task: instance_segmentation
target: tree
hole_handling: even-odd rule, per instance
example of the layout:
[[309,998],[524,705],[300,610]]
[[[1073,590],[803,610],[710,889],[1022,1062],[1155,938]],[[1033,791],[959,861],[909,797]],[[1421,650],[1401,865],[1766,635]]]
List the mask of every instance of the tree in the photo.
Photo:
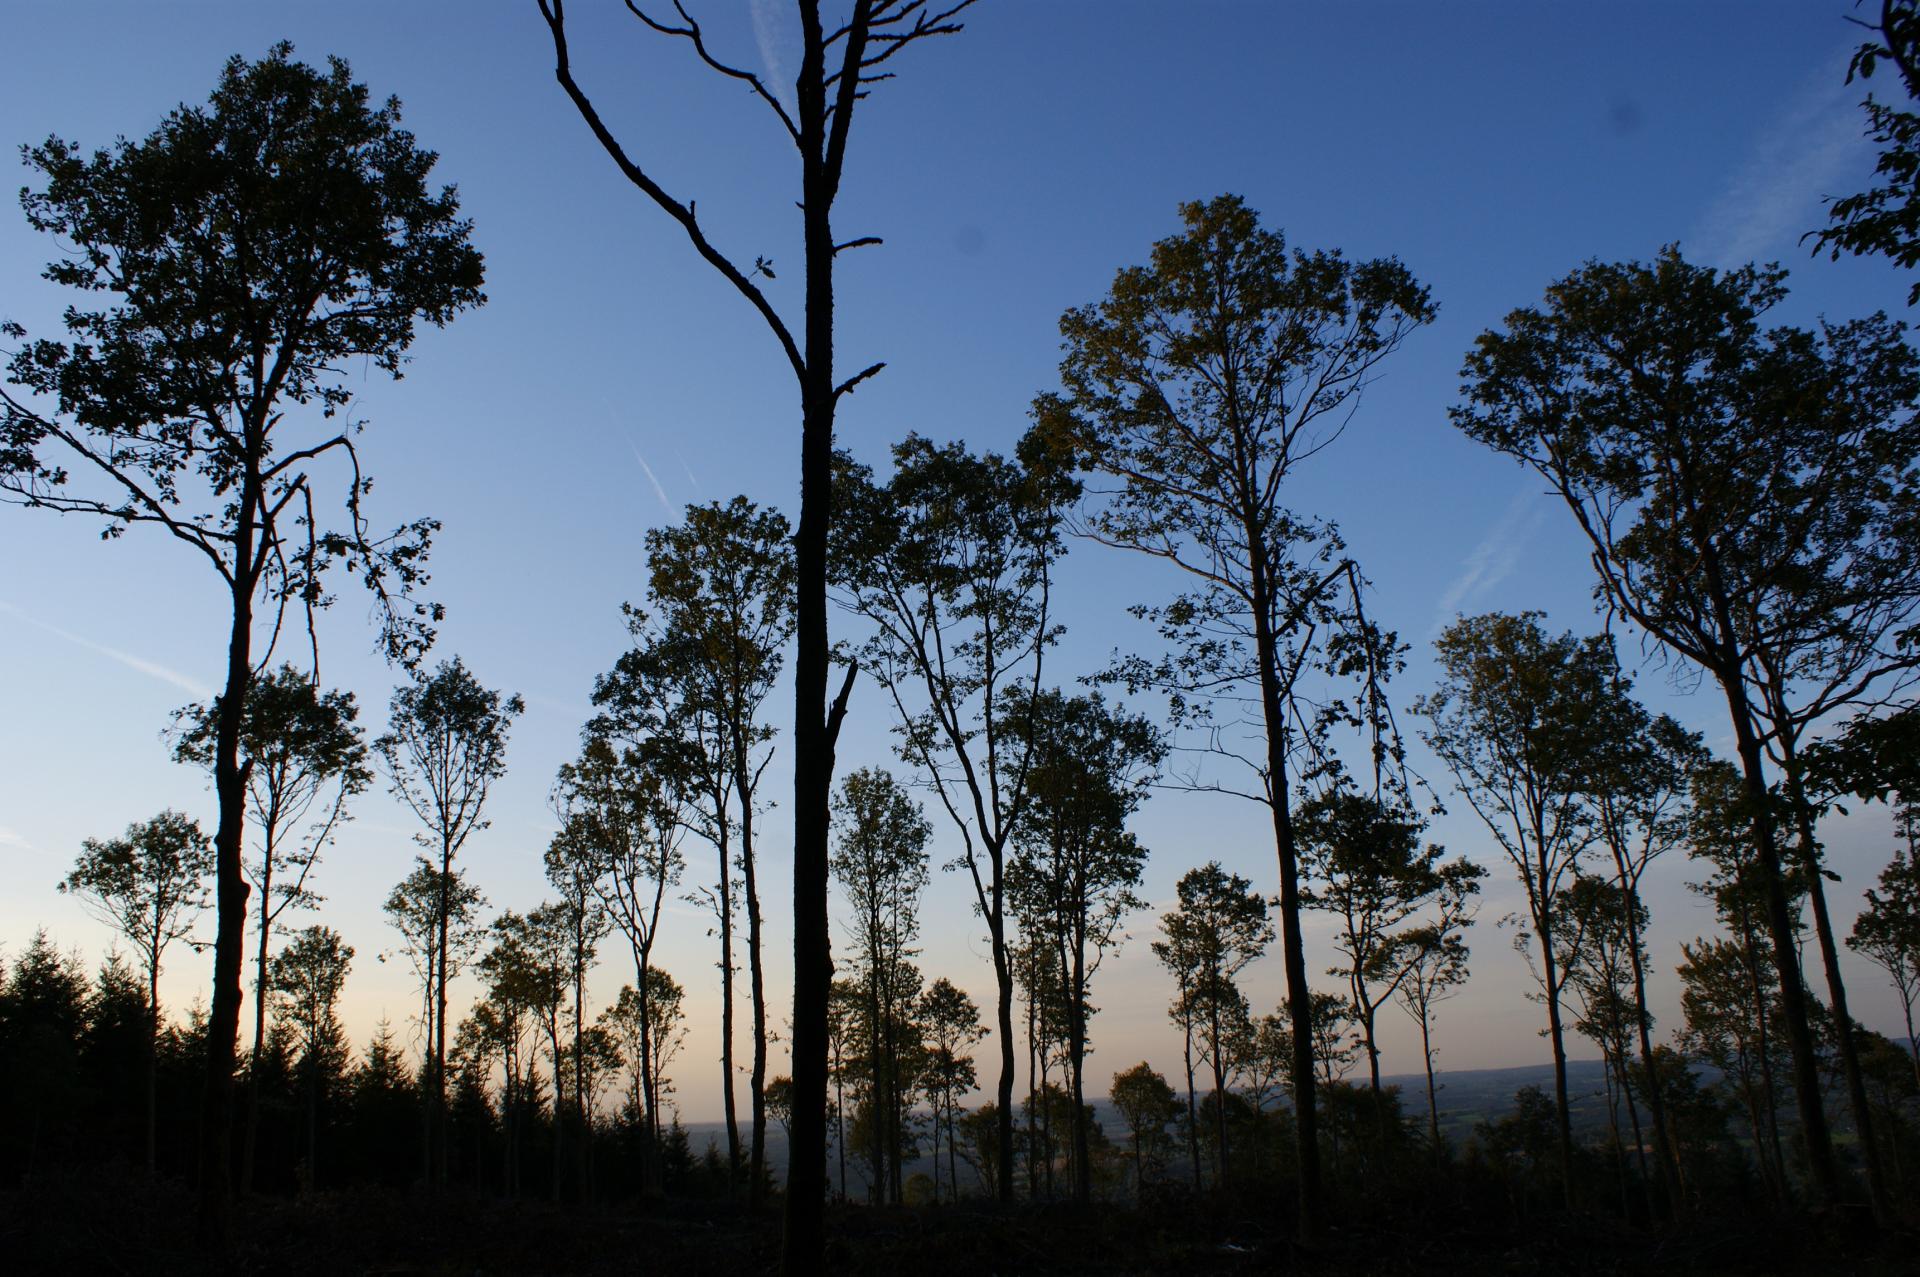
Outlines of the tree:
[[1538,966],[1533,973],[1540,986],[1554,1062],[1556,1123],[1562,1188],[1571,1201],[1573,1149],[1568,1101],[1561,986],[1564,975],[1564,930],[1555,924],[1558,906],[1596,835],[1584,794],[1590,767],[1612,721],[1605,715],[1616,669],[1611,645],[1603,638],[1550,637],[1540,625],[1538,612],[1494,614],[1456,620],[1435,642],[1443,673],[1438,689],[1415,702],[1415,710],[1432,724],[1422,736],[1453,773],[1457,788],[1509,860],[1526,895],[1526,925],[1515,945],[1538,944]]
[[1443,888],[1469,882],[1481,872],[1463,859],[1445,867],[1440,862],[1445,850],[1436,844],[1421,845],[1424,823],[1411,810],[1340,786],[1302,805],[1295,832],[1308,885],[1301,896],[1305,907],[1333,914],[1338,930],[1334,944],[1346,961],[1327,973],[1345,978],[1367,1055],[1371,1089],[1377,1100],[1381,1088],[1376,1025],[1378,1009],[1393,999],[1421,952],[1409,943],[1410,923]]
[[970,996],[942,977],[934,981],[920,997],[918,1012],[928,1056],[920,1081],[933,1112],[933,1156],[936,1200],[938,1195],[940,1138],[944,1130],[948,1157],[947,1182],[951,1198],[958,1199],[956,1121],[960,1111],[960,1099],[977,1085],[977,1069],[968,1050],[987,1033],[979,1021],[979,1009]]
[[493,944],[480,962],[496,1000],[525,1009],[546,1037],[554,1086],[552,1196],[557,1202],[562,1192],[564,1097],[564,1048],[561,1033],[569,982],[570,926],[563,907],[548,903],[524,915],[510,911],[497,918],[492,925]]
[[1675,1039],[1688,1056],[1714,1068],[1721,1076],[1720,1087],[1746,1116],[1754,1157],[1767,1190],[1778,1199],[1786,1194],[1785,1164],[1776,1111],[1775,1070],[1787,1066],[1779,1056],[1779,1040],[1769,1033],[1769,1023],[1777,1017],[1779,1004],[1776,972],[1750,945],[1735,940],[1698,938],[1681,946],[1683,959],[1677,971],[1681,979],[1683,1024]]
[[1877,889],[1869,888],[1865,895],[1867,906],[1857,917],[1846,944],[1885,969],[1901,1001],[1910,1053],[1913,1057],[1916,1082],[1920,1082],[1920,1044],[1914,1034],[1914,1003],[1920,995],[1920,849],[1915,846],[1920,832],[1920,812],[1911,804],[1902,804],[1900,822],[1907,844],[1880,873]]
[[[559,897],[545,908],[547,924],[561,936],[564,947],[564,973],[572,1004],[571,1046],[567,1057],[573,1069],[571,1094],[574,1120],[579,1136],[575,1156],[579,1190],[585,1195],[592,1112],[589,1095],[596,1052],[594,1044],[585,1044],[591,1028],[585,1021],[586,986],[600,943],[613,928],[595,885],[600,867],[589,840],[581,841],[575,828],[564,826],[550,842],[545,857],[546,875]],[[560,1114],[556,1108],[556,1144],[559,1140]]]
[[[1283,504],[1283,490],[1295,467],[1333,442],[1383,360],[1435,312],[1426,290],[1393,258],[1351,264],[1337,253],[1292,251],[1237,196],[1181,205],[1185,232],[1155,244],[1150,265],[1121,270],[1105,301],[1063,314],[1062,391],[1035,404],[1041,429],[1061,452],[1120,486],[1082,527],[1093,539],[1160,558],[1194,577],[1195,587],[1165,607],[1144,609],[1174,650],[1164,663],[1133,662],[1128,681],[1169,691],[1178,717],[1206,727],[1206,710],[1221,702],[1258,702],[1249,763],[1257,782],[1247,796],[1268,806],[1273,822],[1289,1012],[1295,1031],[1300,1226],[1311,1237],[1319,1225],[1318,1144],[1308,1048],[1310,1011],[1290,797],[1297,752],[1318,742],[1324,716],[1299,696],[1309,674],[1361,678],[1359,704],[1377,752],[1384,747],[1379,690],[1396,645],[1365,620],[1358,570],[1331,524],[1297,515]],[[1213,730],[1206,749],[1237,758],[1230,742]]]
[[276,999],[276,1019],[292,1032],[307,1085],[307,1155],[305,1165],[305,1184],[309,1191],[318,1183],[319,1109],[323,1080],[337,1073],[347,1057],[347,1044],[336,1011],[355,950],[342,942],[340,934],[322,925],[303,928],[272,962],[269,989]]
[[525,711],[522,698],[484,688],[458,658],[441,662],[430,676],[416,673],[391,698],[388,729],[373,745],[387,773],[392,793],[426,828],[415,840],[432,854],[439,895],[435,905],[433,951],[428,955],[433,991],[427,1030],[429,1047],[425,1081],[430,1123],[430,1183],[443,1187],[446,1177],[446,1105],[447,993],[451,972],[447,958],[453,918],[454,860],[472,834],[489,826],[482,814],[492,783],[505,773],[505,751],[512,720]]
[[1401,1007],[1419,1025],[1429,1113],[1429,1136],[1436,1162],[1445,1151],[1439,1129],[1431,1031],[1436,1004],[1453,996],[1467,980],[1469,951],[1464,934],[1474,921],[1474,902],[1484,870],[1461,859],[1441,870],[1448,880],[1437,897],[1437,909],[1431,921],[1404,933],[1408,973],[1395,994]]
[[1063,549],[1059,526],[1076,488],[1043,458],[972,454],[961,442],[939,447],[915,434],[894,447],[895,473],[882,487],[866,468],[843,456],[836,474],[833,570],[843,605],[873,625],[858,657],[894,703],[900,755],[920,770],[962,838],[962,852],[949,868],[965,868],[986,930],[997,986],[996,1009],[1001,1051],[997,1114],[1003,1123],[998,1193],[1003,1202],[1012,1199],[1013,975],[1007,931],[1006,864],[1029,797],[1032,725],[1047,650],[1060,634],[1050,609],[1052,568]]
[[[1810,233],[1816,251],[1827,250],[1835,261],[1843,251],[1856,256],[1881,255],[1910,272],[1920,261],[1920,115],[1876,99],[1870,92],[1861,105],[1867,116],[1867,135],[1881,147],[1874,171],[1882,183],[1866,191],[1829,199],[1829,226]],[[1878,24],[1861,23],[1877,37],[1859,46],[1849,62],[1847,82],[1870,80],[1882,59],[1891,63],[1909,100],[1920,96],[1920,17],[1914,0],[1880,0]],[[1908,305],[1920,300],[1920,281],[1909,292]]]
[[[438,609],[411,600],[436,523],[421,519],[384,538],[372,535],[362,504],[369,487],[354,446],[361,424],[335,421],[351,400],[356,360],[397,378],[419,319],[438,326],[481,302],[482,263],[451,187],[434,193],[427,181],[436,158],[401,128],[397,100],[374,108],[344,62],[332,58],[325,73],[295,61],[284,42],[257,63],[231,58],[205,108],[179,106],[148,138],[88,154],[56,136],[24,154],[46,186],[22,192],[28,223],[68,247],[44,273],[55,284],[115,298],[101,309],[68,309],[69,340],[27,342],[8,363],[9,390],[0,390],[0,492],[30,506],[103,518],[107,538],[151,525],[197,552],[219,577],[228,602],[227,662],[212,753],[218,802],[215,976],[204,1105],[201,1228],[208,1242],[224,1237],[231,1171],[228,1151],[247,897],[241,857],[248,777],[240,758],[246,690],[274,647],[255,655],[256,609],[272,613],[274,635],[286,610],[326,605],[325,570],[341,562],[372,589],[388,655],[411,663],[427,645]],[[321,517],[322,476],[337,471],[344,511],[336,527]]]
[[772,270],[763,257],[746,271],[709,239],[692,202],[673,197],[617,140],[572,74],[563,0],[538,0],[555,47],[556,78],[621,174],[684,230],[696,252],[743,297],[767,325],[795,376],[801,397],[801,508],[795,544],[796,611],[794,820],[795,1000],[793,1027],[794,1138],[791,1143],[783,1269],[791,1273],[812,1270],[824,1246],[827,1055],[831,970],[828,895],[829,798],[834,744],[852,685],[852,671],[830,710],[827,705],[828,645],[826,608],[827,542],[832,510],[833,427],[839,401],[884,366],[876,363],[838,381],[834,358],[835,264],[841,252],[880,241],[873,235],[837,240],[832,226],[856,105],[896,72],[888,63],[911,44],[960,31],[956,18],[973,0],[855,0],[845,20],[823,19],[819,0],[798,0],[802,47],[791,107],[757,75],[721,58],[707,43],[702,26],[675,0],[678,22],[657,20],[636,3],[629,8],[652,32],[686,40],[703,64],[725,79],[744,85],[770,110],[801,158],[801,211],[805,285],[804,322],[797,336],[755,281]]
[[903,1188],[901,1158],[909,1100],[907,1034],[919,993],[920,975],[911,962],[919,930],[918,899],[928,880],[927,849],[932,829],[915,801],[882,769],[859,769],[844,778],[838,805],[839,846],[831,867],[851,905],[850,939],[864,1003],[875,1204],[886,1204],[890,1190],[897,1205]]
[[663,1089],[654,1030],[660,1018],[651,1001],[658,983],[652,963],[667,891],[679,881],[685,865],[681,847],[687,828],[686,773],[682,756],[673,747],[672,738],[649,734],[646,721],[629,725],[635,734],[620,742],[595,730],[607,724],[590,724],[580,759],[562,769],[558,787],[572,850],[591,861],[593,886],[614,928],[627,940],[635,969],[643,1109],[648,1135],[643,1173],[648,1188],[658,1187],[656,1154],[663,1145],[659,1109]]
[[422,1066],[417,1079],[422,1088],[420,1115],[422,1121],[421,1176],[429,1187],[436,1182],[436,1135],[442,1130],[440,1106],[434,1100],[436,1044],[445,1003],[442,990],[475,953],[484,934],[479,913],[488,903],[478,887],[468,881],[462,868],[444,872],[424,856],[416,855],[412,869],[390,892],[382,907],[402,939],[402,946],[421,985]]
[[[254,677],[247,690],[240,729],[242,767],[247,779],[248,815],[258,832],[257,858],[244,866],[252,889],[258,893],[254,1036],[248,1073],[246,1130],[242,1147],[241,1192],[251,1191],[259,1118],[259,1071],[265,1038],[272,936],[282,915],[289,909],[311,907],[321,899],[307,884],[320,852],[346,814],[347,800],[365,791],[373,781],[352,692],[322,692],[310,676],[284,664]],[[221,712],[218,697],[210,703],[189,705],[175,714],[175,760],[212,770]],[[290,849],[283,844],[313,814],[305,836]]]
[[[1520,310],[1478,339],[1463,369],[1465,401],[1451,411],[1458,428],[1543,475],[1564,500],[1591,545],[1601,603],[1713,678],[1725,696],[1742,774],[1816,1198],[1831,1201],[1840,1187],[1782,876],[1779,817],[1769,799],[1768,754],[1786,782],[1832,1002],[1843,1027],[1840,1048],[1856,1125],[1871,1130],[1812,834],[1813,810],[1796,750],[1810,727],[1839,710],[1873,706],[1913,680],[1920,652],[1902,640],[1920,614],[1920,545],[1911,534],[1920,448],[1912,407],[1920,398],[1920,358],[1904,340],[1904,327],[1880,314],[1811,331],[1785,327],[1761,331],[1762,316],[1785,295],[1782,270],[1749,266],[1723,273],[1689,264],[1670,246],[1652,263],[1589,264],[1551,287],[1545,308]],[[1875,1140],[1862,1139],[1874,1208],[1884,1208]]]
[[[1620,676],[1607,703],[1616,722],[1602,737],[1588,787],[1600,841],[1614,862],[1613,885],[1623,898],[1611,914],[1624,928],[1611,952],[1624,953],[1630,966],[1633,1034],[1637,1037],[1643,1073],[1654,1077],[1652,1026],[1646,990],[1644,929],[1645,911],[1640,885],[1652,862],[1686,840],[1688,828],[1686,801],[1691,781],[1708,756],[1698,736],[1665,715],[1655,718],[1629,694],[1627,681]],[[1652,1116],[1656,1164],[1669,1209],[1680,1209],[1679,1166],[1661,1087],[1649,1087],[1644,1094]],[[1620,1081],[1633,1110],[1629,1074],[1624,1059],[1617,1062]]]
[[[742,496],[728,502],[689,507],[681,527],[649,530],[650,596],[660,626],[690,649],[700,697],[712,707],[720,756],[738,809],[740,867],[748,931],[748,970],[753,1023],[753,1052],[750,1075],[751,1130],[748,1177],[751,1200],[757,1204],[765,1186],[766,1077],[768,1036],[755,831],[759,783],[770,756],[774,729],[761,721],[761,712],[782,668],[784,648],[794,634],[794,565],[788,521],[776,511],[762,511]],[[728,880],[725,814],[718,821],[723,893]]]
[[[1559,931],[1564,980],[1562,987],[1572,993],[1577,1008],[1573,1027],[1602,1050],[1603,1076],[1610,1132],[1621,1188],[1623,1211],[1629,1210],[1626,1168],[1618,1115],[1623,1100],[1632,1128],[1632,1144],[1643,1182],[1648,1176],[1631,1060],[1637,1026],[1647,1023],[1635,996],[1632,972],[1646,960],[1638,941],[1646,923],[1646,912],[1637,895],[1602,876],[1578,874],[1562,892],[1553,917]],[[1673,1185],[1664,1161],[1670,1154],[1664,1137],[1656,1145],[1657,1168],[1670,1193]],[[1641,1097],[1651,1101],[1651,1087]]]
[[754,1201],[764,1188],[765,1109],[759,1097],[766,1066],[766,1015],[755,829],[759,783],[770,756],[771,727],[761,721],[762,709],[782,667],[783,649],[793,632],[793,572],[787,520],[738,496],[728,503],[689,506],[681,526],[647,532],[649,571],[646,605],[624,607],[634,645],[596,685],[597,732],[616,724],[625,736],[640,730],[674,736],[699,810],[701,832],[717,851],[717,883],[712,895],[721,941],[721,1068],[730,1182],[742,1168],[733,1082],[735,872],[744,894],[753,1021],[752,1140],[745,1164]]
[[1017,852],[1007,879],[1022,925],[1043,941],[1057,970],[1058,987],[1065,1012],[1076,1200],[1085,1204],[1091,1197],[1091,1162],[1084,1079],[1092,978],[1106,954],[1120,947],[1126,915],[1146,906],[1136,893],[1148,853],[1125,828],[1166,752],[1160,733],[1147,719],[1109,708],[1099,694],[1069,698],[1051,690],[1034,697],[1012,697],[1008,716],[1024,726],[1029,761],[1027,814],[1014,835]]
[[[1236,975],[1263,952],[1274,936],[1267,914],[1267,903],[1246,878],[1226,873],[1217,860],[1188,871],[1176,884],[1178,906],[1160,919],[1163,938],[1151,944],[1157,959],[1174,975],[1181,991],[1175,1005],[1176,1017],[1198,1028],[1214,1075],[1216,1183],[1226,1184],[1228,1159],[1225,1100],[1231,1029],[1246,1016],[1246,1003],[1235,982]],[[1296,1113],[1307,1103],[1296,1093]]]
[[1167,1080],[1144,1062],[1113,1076],[1108,1098],[1127,1125],[1135,1169],[1135,1195],[1137,1202],[1143,1194],[1146,1172],[1146,1154],[1164,1142],[1166,1126],[1178,1118],[1178,1102]]
[[161,1019],[158,985],[164,952],[172,943],[189,935],[206,904],[205,880],[214,867],[211,849],[197,823],[170,809],[144,822],[133,823],[122,837],[104,841],[86,839],[74,868],[60,884],[60,891],[76,895],[94,916],[125,938],[137,951],[146,977],[149,1027],[146,1069],[147,1111],[146,1159],[149,1176],[156,1171],[157,1048]]

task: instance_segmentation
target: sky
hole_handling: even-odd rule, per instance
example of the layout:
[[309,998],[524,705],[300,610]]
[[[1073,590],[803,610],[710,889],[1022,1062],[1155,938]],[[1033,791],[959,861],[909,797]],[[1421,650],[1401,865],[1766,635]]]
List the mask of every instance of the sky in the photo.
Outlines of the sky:
[[[1399,258],[1432,290],[1440,315],[1389,361],[1344,438],[1294,479],[1290,504],[1337,520],[1373,584],[1372,613],[1413,645],[1394,694],[1401,711],[1434,683],[1430,641],[1455,614],[1538,608],[1554,630],[1597,631],[1589,566],[1570,520],[1538,483],[1447,424],[1468,344],[1585,260],[1646,259],[1670,242],[1710,265],[1779,260],[1791,269],[1785,323],[1902,309],[1907,281],[1877,262],[1812,260],[1799,237],[1823,223],[1822,199],[1862,187],[1873,157],[1844,68],[1856,36],[1845,0],[1805,3],[1339,5],[1242,1],[985,0],[960,36],[911,49],[859,110],[835,230],[886,241],[841,259],[837,348],[842,366],[889,365],[842,406],[840,442],[883,470],[889,442],[910,432],[1008,450],[1035,394],[1057,387],[1060,312],[1101,298],[1116,272],[1178,229],[1177,204],[1233,191],[1298,246]],[[434,659],[460,655],[482,681],[527,699],[488,816],[461,859],[496,910],[539,903],[554,770],[575,755],[593,681],[625,647],[620,604],[642,594],[644,534],[694,503],[735,495],[797,509],[798,404],[789,369],[756,316],[690,251],[682,234],[613,170],[555,84],[545,28],[529,3],[27,4],[3,0],[10,69],[0,89],[6,143],[141,137],[177,102],[205,100],[225,59],[290,39],[304,60],[340,55],[439,157],[488,260],[487,307],[420,334],[403,381],[353,369],[375,522],[441,519],[428,594],[447,608]],[[218,581],[181,546],[137,533],[107,544],[82,520],[0,509],[0,953],[17,953],[38,926],[97,965],[111,936],[55,888],[82,843],[173,806],[214,825],[211,788],[170,759],[160,736],[174,710],[219,683],[225,663]],[[791,316],[801,304],[796,159],[766,109],[610,4],[574,5],[575,74],[627,145],[737,260],[771,259],[770,300]],[[1129,941],[1095,976],[1092,1080],[1146,1059],[1171,1076],[1180,1044],[1164,1012],[1173,991],[1146,944],[1181,872],[1210,858],[1274,891],[1274,855],[1258,809],[1225,797],[1159,792],[1135,826],[1152,855]],[[361,1043],[383,1016],[405,1037],[418,998],[379,905],[412,860],[412,817],[380,789],[364,797],[315,875],[327,921],[357,950],[344,1016]],[[1443,1009],[1435,1038],[1442,1070],[1546,1060],[1526,969],[1497,920],[1524,904],[1496,849],[1457,799],[1432,836],[1489,867],[1468,989]],[[1118,553],[1082,543],[1062,563],[1056,593],[1068,634],[1049,658],[1049,680],[1066,684],[1155,639],[1124,611],[1180,584]],[[678,1104],[693,1121],[719,1115],[717,947],[708,913],[674,903],[658,958],[689,990],[691,1033],[677,1067]],[[992,972],[964,876],[936,872],[923,904],[921,969],[967,988],[990,1016]],[[1677,1024],[1679,943],[1714,930],[1711,908],[1685,885],[1701,873],[1676,853],[1650,872],[1655,1007],[1662,1037]],[[321,625],[323,681],[354,691],[375,733],[398,675],[373,652],[364,602],[346,590]],[[0,207],[0,315],[52,336],[66,298],[38,275],[57,248]],[[778,79],[797,69],[791,16],[773,0],[698,4],[716,47]],[[764,786],[779,806],[761,821],[771,1016],[784,1024],[790,976],[784,752]],[[1884,811],[1827,821],[1835,925],[1843,934],[1893,844]],[[1728,749],[1723,714],[1627,639],[1643,696]],[[839,766],[893,765],[886,705],[869,683],[857,687]],[[1855,1014],[1893,1032],[1899,1008],[1876,968],[1844,956]],[[208,988],[210,954],[170,953],[162,998],[179,1011]],[[1385,1072],[1417,1070],[1417,1035],[1395,1011],[1383,1017]],[[1276,948],[1244,977],[1255,1009],[1276,1007],[1284,981]],[[603,1003],[633,971],[611,944],[592,987]],[[1326,923],[1308,926],[1310,970],[1333,962]],[[688,884],[713,876],[712,852],[691,845]],[[1416,745],[1414,764],[1438,781],[1444,770]],[[769,704],[777,725],[791,717],[784,687]],[[935,862],[957,848],[942,828]]]

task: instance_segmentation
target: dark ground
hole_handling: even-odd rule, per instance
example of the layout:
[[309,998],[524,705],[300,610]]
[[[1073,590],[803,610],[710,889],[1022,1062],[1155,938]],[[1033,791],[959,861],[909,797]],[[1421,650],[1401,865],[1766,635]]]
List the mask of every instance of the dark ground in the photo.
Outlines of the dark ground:
[[[1557,1217],[1520,1230],[1485,1231],[1442,1220],[1402,1218],[1339,1231],[1311,1253],[1290,1246],[1284,1213],[1167,1201],[1141,1212],[1114,1208],[1024,1207],[1005,1212],[966,1206],[919,1210],[835,1209],[827,1271],[901,1277],[1030,1273],[1577,1274],[1920,1274],[1920,1240],[1908,1234],[1872,1240],[1853,1218],[1764,1217],[1695,1223],[1671,1232],[1621,1231],[1610,1222]],[[755,1215],[723,1203],[661,1202],[624,1210],[452,1197],[441,1202],[373,1192],[321,1196],[311,1201],[262,1199],[238,1213],[234,1249],[226,1264],[211,1263],[191,1246],[191,1195],[183,1185],[150,1186],[131,1176],[41,1182],[0,1196],[0,1271],[13,1273],[304,1274],[753,1274],[778,1268],[778,1212]]]

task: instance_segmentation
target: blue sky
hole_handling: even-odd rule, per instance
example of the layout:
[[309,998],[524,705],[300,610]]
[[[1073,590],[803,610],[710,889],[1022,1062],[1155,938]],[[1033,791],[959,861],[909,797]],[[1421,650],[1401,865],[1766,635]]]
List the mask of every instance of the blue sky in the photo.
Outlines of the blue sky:
[[[841,441],[872,462],[906,431],[1010,448],[1035,393],[1054,387],[1060,311],[1101,297],[1115,272],[1176,228],[1178,202],[1236,191],[1298,245],[1400,257],[1433,290],[1441,316],[1394,357],[1345,438],[1296,480],[1293,504],[1338,519],[1375,585],[1374,612],[1414,644],[1401,704],[1432,685],[1426,644],[1455,612],[1541,607],[1555,628],[1594,630],[1587,564],[1564,514],[1525,475],[1448,427],[1462,353],[1474,336],[1587,258],[1647,257],[1672,240],[1697,261],[1783,260],[1793,271],[1785,320],[1901,307],[1906,282],[1876,263],[1810,261],[1797,238],[1821,222],[1821,197],[1858,188],[1872,160],[1843,70],[1854,36],[1847,3],[1316,5],[1231,1],[987,0],[957,38],[912,50],[859,113],[837,229],[887,240],[843,259],[838,349],[846,367],[889,362],[842,410]],[[0,96],[6,143],[143,135],[172,104],[205,98],[225,57],[291,39],[304,59],[343,55],[377,95],[393,94],[461,197],[488,260],[490,305],[420,339],[402,383],[367,374],[359,390],[378,519],[441,518],[431,594],[448,605],[439,650],[529,700],[470,870],[498,908],[537,903],[553,770],[573,754],[591,680],[622,650],[619,603],[640,593],[642,534],[691,502],[745,494],[792,509],[798,410],[789,372],[758,321],[609,165],[555,85],[544,30],[531,4],[13,4],[0,8],[11,56]],[[224,652],[215,580],[174,545],[136,536],[105,546],[80,522],[7,510],[0,530],[0,937],[15,950],[37,924],[96,960],[106,935],[53,889],[80,843],[173,804],[213,821],[201,779],[170,764],[157,737],[171,710],[219,680]],[[575,2],[575,71],[624,139],[738,259],[772,259],[771,298],[792,314],[800,303],[796,164],[769,116],[612,6]],[[325,916],[359,951],[347,1003],[356,1039],[383,1013],[401,1030],[415,1000],[377,905],[410,860],[406,814],[371,794],[320,870]],[[1443,1068],[1544,1060],[1522,966],[1493,921],[1519,903],[1484,834],[1451,816],[1436,835],[1494,870],[1475,940],[1476,978],[1439,1026]],[[1114,553],[1077,546],[1060,574],[1067,638],[1051,660],[1061,682],[1094,670],[1114,647],[1151,641],[1122,610],[1177,584]],[[1214,857],[1271,888],[1272,853],[1255,810],[1168,793],[1141,816],[1157,909],[1182,869]],[[1150,912],[1096,986],[1095,1077],[1144,1057],[1170,1071],[1178,1054],[1145,938]],[[685,905],[662,941],[666,963],[697,998],[678,1085],[689,1117],[717,1111],[708,920]],[[926,901],[924,968],[990,999],[991,979],[962,878],[936,874]],[[1678,859],[1655,869],[1652,902],[1662,1033],[1677,1021],[1677,944],[1713,925]],[[51,247],[0,208],[0,313],[50,334],[63,299],[37,277]],[[394,676],[371,654],[362,603],[348,594],[324,624],[326,680],[357,692],[376,731]],[[773,72],[794,69],[783,7],[758,0],[701,5],[718,45]],[[1883,814],[1830,825],[1840,928],[1890,850]],[[842,768],[888,761],[885,709],[870,686],[857,693]],[[1647,697],[1720,740],[1715,707],[1647,669]],[[1891,1030],[1898,1008],[1869,967],[1850,966],[1858,1015]],[[768,904],[777,1022],[786,993],[786,902]],[[207,961],[182,950],[165,985],[176,1006],[204,987]],[[786,879],[785,804],[768,821],[767,882]],[[1395,1019],[1386,1038],[1388,1072],[1416,1069],[1412,1035]],[[1280,998],[1276,956],[1249,974],[1257,1008]],[[632,973],[611,953],[600,980],[607,994]],[[1318,929],[1310,967],[1332,961]]]

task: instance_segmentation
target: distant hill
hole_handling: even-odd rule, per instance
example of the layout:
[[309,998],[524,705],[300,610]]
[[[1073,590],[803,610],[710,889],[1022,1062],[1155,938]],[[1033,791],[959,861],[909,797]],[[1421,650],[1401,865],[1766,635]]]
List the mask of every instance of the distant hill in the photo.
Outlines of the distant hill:
[[[1535,1085],[1551,1096],[1554,1072],[1550,1063],[1494,1069],[1444,1071],[1436,1074],[1437,1099],[1443,1135],[1458,1145],[1480,1121],[1494,1121],[1514,1108],[1514,1094],[1523,1087]],[[1603,1061],[1594,1059],[1568,1061],[1570,1112],[1576,1138],[1594,1138],[1606,1129]],[[1423,1119],[1425,1107],[1424,1074],[1400,1074],[1383,1077],[1383,1085],[1400,1087],[1404,1112]],[[725,1139],[724,1123],[718,1121],[684,1122],[693,1154],[699,1158],[710,1144],[724,1155]],[[767,1158],[776,1180],[783,1179],[788,1157],[786,1136],[777,1122],[769,1122]],[[1103,1095],[1091,1101],[1097,1120],[1112,1138],[1118,1138],[1125,1126]],[[848,1192],[856,1197],[865,1194],[865,1182],[850,1152],[847,1165]],[[917,1171],[932,1175],[931,1159],[922,1156],[905,1169],[909,1176]],[[836,1152],[830,1147],[830,1180],[838,1184]],[[971,1183],[972,1172],[962,1163],[960,1173],[963,1183]],[[742,1149],[750,1135],[743,1121],[741,1128]]]

